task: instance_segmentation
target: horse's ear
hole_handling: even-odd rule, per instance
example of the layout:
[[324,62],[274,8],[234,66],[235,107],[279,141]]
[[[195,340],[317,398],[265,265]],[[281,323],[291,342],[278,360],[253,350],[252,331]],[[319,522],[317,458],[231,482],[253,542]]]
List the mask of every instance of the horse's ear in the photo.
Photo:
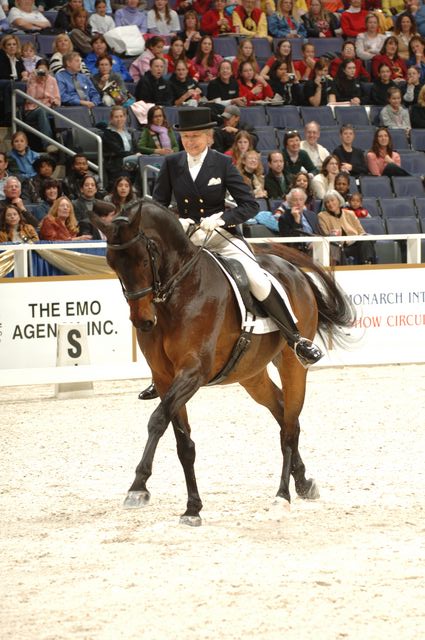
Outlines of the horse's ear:
[[106,237],[109,242],[112,240],[113,230],[113,224],[104,222],[102,218],[94,213],[89,211],[89,218],[92,224],[102,232]]
[[124,207],[120,215],[128,218],[129,226],[134,227],[139,230],[140,223],[142,211],[142,202],[140,199]]

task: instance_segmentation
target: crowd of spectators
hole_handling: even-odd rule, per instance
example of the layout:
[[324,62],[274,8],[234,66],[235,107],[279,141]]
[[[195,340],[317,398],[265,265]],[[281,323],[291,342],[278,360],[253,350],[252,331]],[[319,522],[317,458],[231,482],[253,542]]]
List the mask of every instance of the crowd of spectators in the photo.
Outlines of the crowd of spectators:
[[[99,189],[99,178],[90,171],[85,153],[77,153],[63,180],[53,179],[58,150],[51,142],[35,140],[19,130],[12,138],[10,152],[0,154],[0,197],[3,203],[0,220],[1,241],[19,241],[81,239],[94,236],[87,217],[91,210],[108,217],[136,198],[140,187],[139,156],[171,154],[179,149],[179,141],[168,121],[163,107],[208,104],[219,123],[214,133],[214,148],[230,156],[256,198],[282,202],[264,213],[273,231],[321,233],[328,227],[303,215],[319,200],[323,202],[322,220],[334,215],[328,194],[338,193],[337,205],[353,212],[357,221],[365,211],[349,181],[363,175],[407,175],[391,140],[391,129],[425,128],[425,6],[414,0],[250,0],[189,0],[155,0],[148,10],[137,1],[73,0],[61,3],[56,0],[16,0],[13,7],[3,2],[0,27],[6,33],[0,41],[0,78],[3,82],[0,103],[0,120],[10,121],[10,81],[25,82],[27,94],[53,109],[60,106],[80,106],[90,110],[99,105],[111,106],[109,121],[100,123],[102,130],[106,190]],[[379,127],[369,150],[356,148],[354,127],[341,126],[339,145],[330,150],[320,143],[320,126],[315,122],[307,123],[303,136],[297,131],[286,130],[282,147],[269,151],[266,171],[257,147],[258,137],[249,123],[240,122],[240,108],[258,104],[307,106],[314,107],[337,104],[382,106]],[[105,36],[112,28],[136,25],[146,44],[140,56],[129,58],[111,51]],[[22,106],[22,119],[51,139],[55,138],[54,121],[29,99]],[[130,128],[126,109],[135,101],[146,103],[144,127]],[[329,38],[341,36],[342,49],[317,56],[312,38]],[[236,55],[223,57],[215,50],[215,38],[232,36],[238,40]],[[51,35],[51,51],[40,55],[34,43],[21,34]],[[268,41],[273,53],[263,58],[252,37]],[[35,220],[24,204],[37,204],[45,215]],[[294,56],[293,42],[302,39],[300,60]],[[356,260],[371,261],[371,255],[354,252]],[[298,212],[292,222],[287,218],[291,211]],[[19,194],[12,195],[18,178]]]

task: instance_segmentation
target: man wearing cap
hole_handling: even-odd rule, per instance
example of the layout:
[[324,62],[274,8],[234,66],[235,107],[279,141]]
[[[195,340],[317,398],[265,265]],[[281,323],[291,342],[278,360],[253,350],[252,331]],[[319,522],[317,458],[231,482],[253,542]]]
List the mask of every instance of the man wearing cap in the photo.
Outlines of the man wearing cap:
[[227,105],[220,117],[223,119],[223,126],[214,129],[214,137],[213,148],[217,151],[224,153],[232,147],[237,133],[242,130],[249,132],[253,139],[254,147],[256,147],[258,139],[254,129],[249,125],[240,125],[240,110],[238,106],[234,105]]
[[[179,123],[173,127],[180,133],[184,151],[165,157],[155,185],[153,196],[162,206],[169,207],[174,193],[181,224],[186,231],[193,222],[200,227],[191,237],[192,242],[226,257],[238,260],[245,268],[251,292],[261,304],[267,314],[275,321],[302,364],[307,367],[322,358],[322,352],[310,341],[300,336],[287,297],[285,301],[272,284],[268,275],[258,263],[250,249],[237,232],[237,226],[258,213],[258,204],[229,157],[209,148],[212,142],[212,129],[216,123],[211,121],[211,113],[209,108],[179,109]],[[236,202],[236,208],[225,209],[225,199],[227,190]],[[138,396],[142,399],[154,397],[152,386]]]

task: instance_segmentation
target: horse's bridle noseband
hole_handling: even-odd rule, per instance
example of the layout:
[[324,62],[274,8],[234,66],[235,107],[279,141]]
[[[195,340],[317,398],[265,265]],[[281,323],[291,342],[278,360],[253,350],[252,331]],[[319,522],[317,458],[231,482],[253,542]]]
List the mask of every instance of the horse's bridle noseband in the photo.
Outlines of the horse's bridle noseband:
[[[112,250],[117,251],[125,250],[134,244],[144,240],[149,257],[153,281],[151,286],[130,293],[124,286],[120,277],[118,276],[123,293],[127,301],[137,300],[146,296],[151,292],[153,293],[153,303],[165,303],[171,295],[178,282],[187,274],[200,255],[201,247],[191,259],[164,285],[161,284],[157,260],[157,251],[155,242],[139,229],[138,233],[129,240],[123,243],[111,243],[107,241],[107,247]],[[125,215],[114,218],[114,222],[120,221],[124,221],[128,223],[128,219]]]

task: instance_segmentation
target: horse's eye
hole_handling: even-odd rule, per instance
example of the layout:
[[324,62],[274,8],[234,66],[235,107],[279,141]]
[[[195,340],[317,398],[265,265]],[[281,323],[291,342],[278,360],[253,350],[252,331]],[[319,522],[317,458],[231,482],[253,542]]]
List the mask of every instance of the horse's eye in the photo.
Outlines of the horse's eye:
[[149,262],[148,259],[144,259],[143,262],[143,266],[144,268],[148,267]]

